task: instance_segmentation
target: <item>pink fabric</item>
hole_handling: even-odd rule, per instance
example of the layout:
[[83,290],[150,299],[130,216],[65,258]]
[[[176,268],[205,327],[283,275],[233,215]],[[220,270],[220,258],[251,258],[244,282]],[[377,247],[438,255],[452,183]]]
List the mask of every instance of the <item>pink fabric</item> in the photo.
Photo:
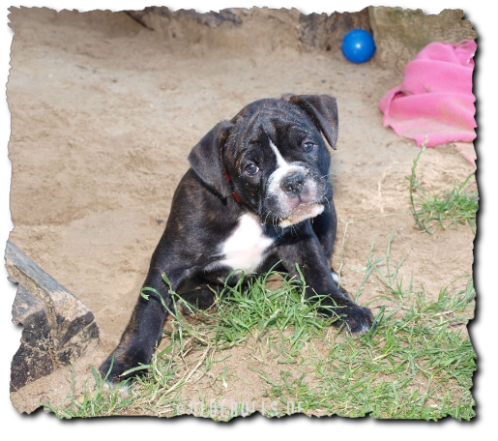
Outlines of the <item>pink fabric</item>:
[[405,68],[404,79],[402,83],[388,92],[379,103],[379,108],[384,114],[383,122],[385,127],[391,126],[397,135],[415,140],[420,147],[427,138],[427,147],[454,142],[472,142],[475,138],[475,98],[472,92],[472,75],[474,67],[473,59],[477,46],[474,41],[465,40],[457,44],[443,43],[432,43],[425,47]]

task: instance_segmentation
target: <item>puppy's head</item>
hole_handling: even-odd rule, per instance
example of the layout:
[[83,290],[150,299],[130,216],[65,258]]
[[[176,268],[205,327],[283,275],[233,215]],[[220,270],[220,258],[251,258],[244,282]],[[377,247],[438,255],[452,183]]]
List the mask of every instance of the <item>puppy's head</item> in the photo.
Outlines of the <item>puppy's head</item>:
[[202,181],[224,197],[229,197],[233,191],[246,208],[260,216],[262,223],[286,227],[321,214],[328,202],[327,197],[330,155],[321,135],[326,138],[331,147],[335,149],[338,132],[337,101],[328,95],[286,95],[280,99],[269,99],[257,101],[247,106],[230,121],[223,121],[213,128],[193,149],[189,157],[190,164]]

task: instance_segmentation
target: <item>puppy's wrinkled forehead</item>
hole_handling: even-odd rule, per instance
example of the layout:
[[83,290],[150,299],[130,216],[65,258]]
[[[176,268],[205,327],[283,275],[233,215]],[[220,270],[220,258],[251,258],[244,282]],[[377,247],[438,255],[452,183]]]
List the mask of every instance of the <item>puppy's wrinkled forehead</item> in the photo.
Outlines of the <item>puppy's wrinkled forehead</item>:
[[288,102],[281,100],[261,100],[261,102],[257,102],[244,108],[234,119],[236,123],[243,120],[246,126],[247,134],[250,135],[262,130],[268,135],[274,139],[279,136],[279,131],[285,130],[294,125],[307,126],[312,128],[313,124],[309,117],[304,111]]
[[277,162],[287,141],[298,136],[303,136],[307,133],[317,133],[318,131],[306,113],[290,103],[280,100],[265,100],[261,103],[257,102],[244,108],[233,120],[236,128],[232,133],[235,150],[235,158],[239,157],[255,146],[261,147],[261,154],[268,159],[273,156]]

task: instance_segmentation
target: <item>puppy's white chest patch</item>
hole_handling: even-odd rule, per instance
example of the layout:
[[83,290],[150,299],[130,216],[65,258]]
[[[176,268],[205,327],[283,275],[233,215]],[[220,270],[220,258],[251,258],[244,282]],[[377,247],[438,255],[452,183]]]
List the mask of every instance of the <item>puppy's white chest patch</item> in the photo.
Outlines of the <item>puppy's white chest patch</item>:
[[273,239],[264,235],[259,217],[251,214],[245,214],[239,218],[238,224],[234,231],[222,245],[221,251],[225,258],[219,263],[229,266],[234,269],[242,270],[246,273],[253,273],[263,261],[265,251],[273,244]]

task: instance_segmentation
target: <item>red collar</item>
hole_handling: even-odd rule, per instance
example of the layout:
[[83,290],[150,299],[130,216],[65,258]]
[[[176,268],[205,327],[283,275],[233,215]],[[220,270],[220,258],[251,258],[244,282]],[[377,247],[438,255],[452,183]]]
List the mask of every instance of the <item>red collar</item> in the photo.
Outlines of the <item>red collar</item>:
[[[241,203],[241,200],[237,193],[234,191],[232,191],[232,194],[235,199],[237,203]],[[231,181],[231,178],[227,172],[225,172],[225,177],[228,183],[229,182]],[[233,187],[232,188],[233,190]]]

